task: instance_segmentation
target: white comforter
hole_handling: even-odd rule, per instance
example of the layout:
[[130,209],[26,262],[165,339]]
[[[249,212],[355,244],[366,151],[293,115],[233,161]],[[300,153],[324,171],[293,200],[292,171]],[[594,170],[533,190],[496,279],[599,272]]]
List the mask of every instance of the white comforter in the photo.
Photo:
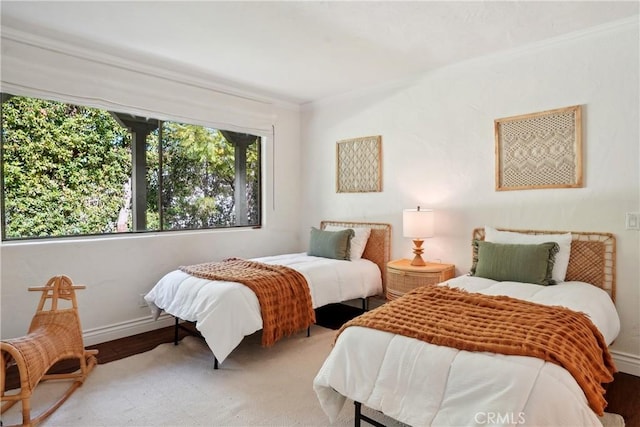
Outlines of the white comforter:
[[[530,425],[543,426],[601,426],[598,418],[588,406],[585,395],[569,372],[557,365],[533,357],[509,356],[485,352],[471,352],[433,345],[414,339],[363,327],[350,327],[343,332],[316,377],[313,385],[322,407],[331,420],[335,419],[347,398],[358,401],[399,421],[415,426]],[[579,282],[566,282],[553,286],[542,286],[511,282],[500,282],[476,277],[462,276],[442,284],[491,295],[507,295],[526,300],[549,305],[561,305],[587,314],[602,333],[608,344],[619,334],[620,322],[615,308],[607,293],[594,286]]]
[[[175,270],[165,275],[145,297],[156,319],[164,311],[183,320],[196,322],[196,327],[202,334],[218,361],[222,362],[245,337],[263,328],[259,303],[255,293],[242,284],[234,282],[218,282],[213,287],[210,280],[194,277],[179,270]],[[269,264],[285,265],[298,271],[305,277],[310,288],[313,307],[317,308],[327,304],[376,295],[382,293],[382,280],[380,270],[376,264],[368,260],[340,261],[331,259],[309,256],[303,253],[256,258],[252,260]]]

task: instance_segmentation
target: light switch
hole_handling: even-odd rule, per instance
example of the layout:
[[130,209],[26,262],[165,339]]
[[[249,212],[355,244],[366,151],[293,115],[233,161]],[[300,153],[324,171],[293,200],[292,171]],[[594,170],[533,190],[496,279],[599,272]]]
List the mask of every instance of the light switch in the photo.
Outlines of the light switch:
[[627,230],[640,230],[640,213],[638,212],[627,212],[626,215],[625,225]]

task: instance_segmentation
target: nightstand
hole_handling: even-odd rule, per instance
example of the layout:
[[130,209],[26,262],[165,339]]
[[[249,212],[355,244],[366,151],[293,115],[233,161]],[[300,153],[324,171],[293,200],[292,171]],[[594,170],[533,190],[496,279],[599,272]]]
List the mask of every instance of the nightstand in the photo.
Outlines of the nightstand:
[[411,260],[405,259],[390,261],[387,265],[387,275],[386,296],[387,300],[392,300],[401,296],[407,292],[415,288],[420,286],[440,283],[454,277],[455,273],[455,266],[451,264],[431,263],[427,262],[425,266],[410,266]]

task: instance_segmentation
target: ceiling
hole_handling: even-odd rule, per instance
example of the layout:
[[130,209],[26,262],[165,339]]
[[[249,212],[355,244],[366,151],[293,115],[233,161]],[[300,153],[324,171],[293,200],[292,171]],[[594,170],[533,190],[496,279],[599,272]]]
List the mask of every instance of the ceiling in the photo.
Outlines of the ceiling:
[[280,2],[220,1],[18,1],[2,0],[0,6],[2,28],[12,28],[130,59],[137,58],[146,64],[170,64],[175,71],[206,77],[217,83],[299,104],[412,77],[449,64],[502,51],[507,51],[565,34],[632,17],[638,18],[639,1],[540,2],[520,1],[376,1],[284,1]]

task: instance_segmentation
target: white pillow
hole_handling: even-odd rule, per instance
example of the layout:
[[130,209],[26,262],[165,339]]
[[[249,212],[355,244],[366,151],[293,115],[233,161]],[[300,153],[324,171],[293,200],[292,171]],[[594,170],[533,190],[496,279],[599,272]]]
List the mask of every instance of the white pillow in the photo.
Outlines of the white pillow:
[[571,233],[561,234],[528,234],[515,232],[501,231],[489,226],[485,226],[485,241],[496,243],[527,244],[535,244],[549,242],[555,242],[559,245],[559,250],[555,258],[555,263],[552,272],[552,278],[557,282],[561,282],[565,280],[567,270],[570,256],[572,238]]
[[369,237],[371,232],[371,228],[355,227],[347,227],[328,225],[323,230],[330,231],[340,231],[351,228],[355,233],[351,240],[350,245],[350,259],[353,260],[361,259],[362,255],[364,251]]

